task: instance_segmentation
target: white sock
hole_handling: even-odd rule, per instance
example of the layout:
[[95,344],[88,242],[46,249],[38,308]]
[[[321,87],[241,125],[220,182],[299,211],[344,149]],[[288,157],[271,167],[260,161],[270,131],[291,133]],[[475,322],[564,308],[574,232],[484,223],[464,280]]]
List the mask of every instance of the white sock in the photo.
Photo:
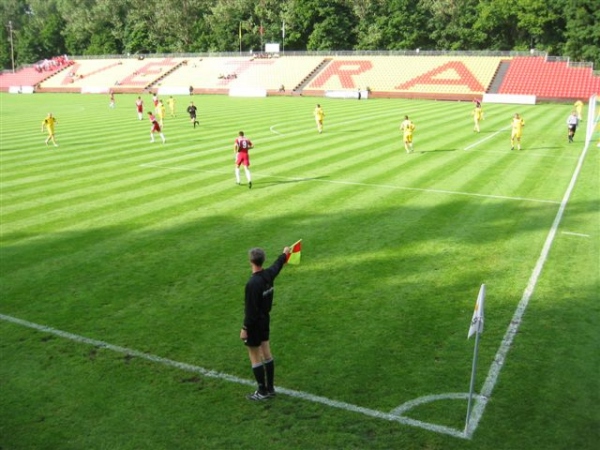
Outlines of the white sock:
[[239,168],[236,168],[235,171],[236,181],[239,185],[240,181],[240,172]]
[[251,183],[251,175],[249,169],[246,167],[244,167],[246,177],[249,183],[250,181]]

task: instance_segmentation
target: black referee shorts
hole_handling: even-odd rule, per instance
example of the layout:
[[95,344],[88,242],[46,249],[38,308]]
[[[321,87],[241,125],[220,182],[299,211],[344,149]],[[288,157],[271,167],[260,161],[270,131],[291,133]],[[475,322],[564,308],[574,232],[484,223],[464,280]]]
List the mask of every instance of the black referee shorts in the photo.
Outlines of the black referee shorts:
[[248,327],[247,332],[248,337],[245,342],[245,346],[256,347],[260,346],[262,342],[269,340],[270,334],[270,319],[268,318],[260,321],[255,325]]

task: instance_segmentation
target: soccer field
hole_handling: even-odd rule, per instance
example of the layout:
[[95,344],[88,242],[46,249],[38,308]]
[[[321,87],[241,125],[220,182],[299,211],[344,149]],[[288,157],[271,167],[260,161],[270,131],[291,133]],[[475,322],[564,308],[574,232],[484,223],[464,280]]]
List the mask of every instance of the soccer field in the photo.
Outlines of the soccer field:
[[[570,105],[486,105],[480,134],[473,132],[471,103],[373,99],[364,101],[298,97],[250,99],[215,96],[177,97],[176,117],[165,117],[166,144],[150,142],[150,121],[137,119],[134,95],[118,95],[112,110],[107,96],[69,94],[3,95],[0,164],[1,238],[0,275],[0,447],[7,449],[392,449],[593,449],[600,440],[600,305],[600,160],[597,148],[585,146],[583,125],[569,145],[565,125]],[[303,239],[301,265],[285,267],[276,283],[271,340],[277,371],[278,398],[256,405],[244,397],[255,388],[246,351],[239,339],[245,283],[250,273],[246,251],[257,245],[266,249],[268,263],[297,239]],[[480,340],[472,429],[464,433],[474,342],[467,334],[480,284],[486,284],[485,328]],[[235,183],[233,141],[241,129],[255,143],[251,154],[252,189]],[[510,121],[516,111],[526,120],[521,151],[510,150]],[[414,152],[406,155],[398,126],[406,113],[415,122]],[[46,146],[40,124],[48,111],[55,115],[58,147]],[[198,107],[199,128],[194,129],[184,111],[191,98]],[[312,112],[318,102],[325,111],[324,133],[318,134]]]

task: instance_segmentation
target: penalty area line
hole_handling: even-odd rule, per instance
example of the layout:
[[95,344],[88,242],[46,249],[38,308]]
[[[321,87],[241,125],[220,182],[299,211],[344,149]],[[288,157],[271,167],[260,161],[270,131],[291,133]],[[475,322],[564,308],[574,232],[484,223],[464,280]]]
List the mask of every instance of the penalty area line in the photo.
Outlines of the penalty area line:
[[[208,378],[218,379],[247,386],[255,387],[255,381],[253,381],[217,371],[174,360],[116,345],[103,341],[89,338],[10,316],[0,313],[0,319],[11,323],[64,338],[72,341],[110,350],[117,353],[128,355],[156,363],[201,375]],[[421,428],[426,430],[459,438],[466,439],[464,432],[448,427],[399,416],[397,412],[388,413],[367,408],[299,391],[278,387],[277,392],[281,394],[343,410],[358,413],[375,418],[398,422],[402,424]]]

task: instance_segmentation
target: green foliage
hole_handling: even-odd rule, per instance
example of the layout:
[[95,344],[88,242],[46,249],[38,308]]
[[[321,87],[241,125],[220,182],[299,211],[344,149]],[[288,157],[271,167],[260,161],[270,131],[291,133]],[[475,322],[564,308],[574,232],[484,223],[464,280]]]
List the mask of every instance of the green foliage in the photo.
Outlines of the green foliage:
[[600,69],[600,9],[596,0],[568,0],[565,8],[567,20],[565,51],[567,55],[577,61],[581,60],[594,62],[596,70]]
[[291,40],[292,46],[299,41],[306,43],[306,50],[331,50],[349,48],[353,48],[356,42],[355,31],[357,19],[347,1],[341,0],[311,0],[307,1],[297,2],[297,8],[291,22],[293,30],[298,30],[298,34],[291,34],[296,38]]
[[63,32],[65,39],[66,52],[72,55],[84,55],[91,42],[91,38],[94,31],[94,26],[96,23],[103,24],[107,23],[99,16],[97,23],[93,11],[95,0],[87,0],[83,2],[78,2],[75,0],[60,0],[57,6],[58,10],[64,19],[65,25]]
[[492,49],[503,50],[518,50],[525,51],[533,48],[544,51],[553,52],[561,52],[564,41],[564,30],[566,26],[564,16],[565,0],[559,0],[552,2],[537,0],[502,1],[486,0],[479,3],[479,13],[474,23],[475,28],[489,38],[482,43]]
[[63,19],[58,13],[52,13],[45,19],[39,34],[39,39],[41,40],[42,46],[41,51],[43,55],[51,56],[65,54],[65,44],[62,32],[65,24]]
[[477,18],[477,8],[480,3],[480,0],[469,0],[458,2],[451,0],[422,0],[422,4],[425,9],[430,12],[430,21],[427,28],[431,31],[430,39],[434,44],[433,48],[447,50],[468,50],[481,48],[482,33],[472,27],[472,25]]
[[363,10],[358,26],[359,34],[357,48],[363,50],[389,49],[394,50],[401,49],[434,48],[427,29],[428,21],[427,11],[417,2],[406,0],[394,0],[387,2],[372,2],[367,9]]
[[29,64],[45,58],[46,56],[43,51],[42,43],[39,37],[40,30],[36,25],[35,21],[28,17],[28,19],[23,23],[23,27],[15,32],[14,42],[16,66],[20,66],[24,64]]
[[102,54],[107,55],[111,55],[120,54],[121,52],[111,33],[109,28],[106,28],[99,32],[92,35],[90,44],[85,51],[85,54],[94,55]]
[[7,68],[12,68],[11,51],[10,32],[8,27],[0,28],[0,67]]
[[[24,64],[65,52],[72,55],[118,53],[188,53],[193,52],[258,51],[268,42],[280,42],[288,50],[412,50],[418,48],[426,50],[528,50],[532,48],[558,56],[569,56],[575,60],[588,60],[600,66],[600,33],[598,23],[600,13],[595,0],[558,0],[551,2],[540,0],[388,0],[170,0],[6,0],[0,4],[1,17],[12,21],[15,29],[15,46],[18,64]],[[5,35],[0,48],[0,63],[5,68],[10,66]],[[281,27],[285,20],[286,35],[283,43]],[[241,43],[239,35],[240,23],[242,28]]]
[[127,25],[124,31],[125,35],[125,39],[127,43],[124,50],[127,54],[146,53],[155,52],[155,43],[151,42],[148,35],[148,29],[138,22],[132,22]]

